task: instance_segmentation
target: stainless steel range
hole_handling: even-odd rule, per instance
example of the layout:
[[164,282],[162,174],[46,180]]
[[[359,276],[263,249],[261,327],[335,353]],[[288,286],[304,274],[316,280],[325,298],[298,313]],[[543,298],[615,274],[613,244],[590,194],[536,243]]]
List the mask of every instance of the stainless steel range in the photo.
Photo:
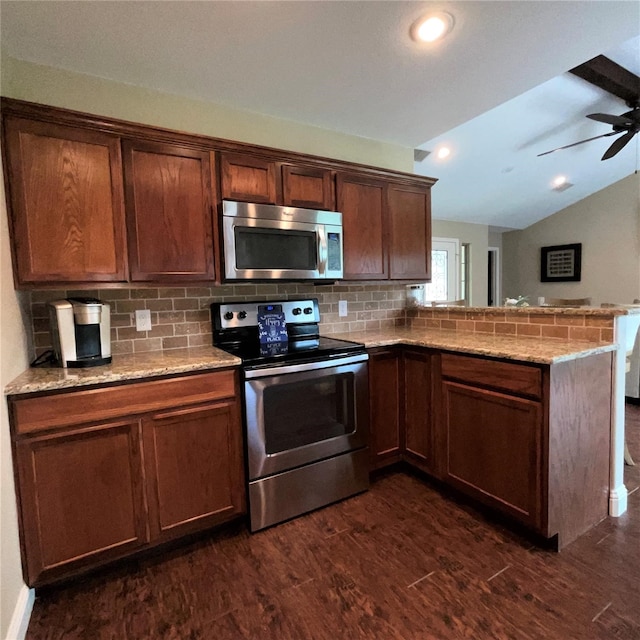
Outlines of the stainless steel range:
[[363,345],[349,341],[326,338],[319,335],[320,316],[317,299],[217,304],[211,306],[214,342],[216,346],[241,358],[243,363],[243,388],[247,451],[248,491],[251,530],[256,531],[368,489],[368,390],[367,355]]

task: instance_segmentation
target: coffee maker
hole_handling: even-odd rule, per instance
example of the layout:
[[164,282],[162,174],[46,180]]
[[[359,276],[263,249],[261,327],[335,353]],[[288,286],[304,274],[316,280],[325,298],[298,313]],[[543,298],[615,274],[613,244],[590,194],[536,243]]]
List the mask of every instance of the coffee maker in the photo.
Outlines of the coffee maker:
[[62,367],[81,368],[102,365],[111,363],[110,326],[110,305],[95,298],[84,298],[77,297],[49,302],[49,309],[53,351],[58,365]]

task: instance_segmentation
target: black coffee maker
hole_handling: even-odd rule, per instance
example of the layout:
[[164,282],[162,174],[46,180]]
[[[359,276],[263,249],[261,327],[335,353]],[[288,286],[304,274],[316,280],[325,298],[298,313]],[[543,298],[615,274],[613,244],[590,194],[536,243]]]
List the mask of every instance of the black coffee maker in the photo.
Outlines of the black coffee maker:
[[59,366],[76,368],[96,366],[111,363],[110,328],[110,305],[95,298],[83,298],[77,297],[61,300],[57,300],[49,302],[52,342],[56,362]]

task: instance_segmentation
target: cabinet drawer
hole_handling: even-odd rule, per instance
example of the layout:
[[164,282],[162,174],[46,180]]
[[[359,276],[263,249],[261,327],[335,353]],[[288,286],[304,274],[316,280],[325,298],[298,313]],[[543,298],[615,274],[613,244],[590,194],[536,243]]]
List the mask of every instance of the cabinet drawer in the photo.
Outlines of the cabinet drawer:
[[442,376],[474,384],[512,392],[537,398],[541,398],[542,377],[541,370],[536,367],[458,355],[443,353],[441,358]]
[[56,394],[10,401],[15,433],[19,435],[57,427],[63,427],[93,421],[101,421],[125,415],[130,416],[160,409],[197,403],[231,397],[235,395],[235,370],[220,371],[191,375],[179,378],[172,378],[94,389]]

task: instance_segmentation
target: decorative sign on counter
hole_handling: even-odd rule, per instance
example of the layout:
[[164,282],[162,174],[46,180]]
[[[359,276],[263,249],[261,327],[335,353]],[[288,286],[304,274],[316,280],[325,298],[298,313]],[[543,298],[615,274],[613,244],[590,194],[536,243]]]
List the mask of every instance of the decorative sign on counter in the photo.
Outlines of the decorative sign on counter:
[[284,312],[282,310],[282,305],[274,304],[276,305],[262,305],[258,306],[257,320],[258,324],[259,340],[260,344],[263,345],[288,342],[288,336]]

